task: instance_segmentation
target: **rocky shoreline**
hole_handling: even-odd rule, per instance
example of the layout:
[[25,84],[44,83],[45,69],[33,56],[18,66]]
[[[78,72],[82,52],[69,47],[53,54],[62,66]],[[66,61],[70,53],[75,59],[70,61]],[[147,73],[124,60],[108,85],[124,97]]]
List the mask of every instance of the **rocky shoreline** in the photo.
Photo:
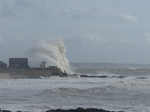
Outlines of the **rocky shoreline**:
[[[79,107],[80,108],[74,109],[70,109],[66,110],[62,109],[55,109],[44,111],[47,112],[124,112],[122,111],[109,111],[101,109],[91,108],[84,109]],[[13,112],[9,110],[1,110],[0,108],[0,112]],[[15,111],[18,112],[30,112],[28,111]],[[42,112],[43,112],[43,111],[42,110]]]

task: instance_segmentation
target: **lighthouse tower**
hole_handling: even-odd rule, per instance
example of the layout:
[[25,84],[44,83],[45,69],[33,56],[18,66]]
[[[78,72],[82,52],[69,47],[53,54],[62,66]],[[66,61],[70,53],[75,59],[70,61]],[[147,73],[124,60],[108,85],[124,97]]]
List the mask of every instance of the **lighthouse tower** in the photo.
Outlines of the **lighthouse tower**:
[[40,68],[43,69],[47,68],[47,62],[43,60],[40,65]]

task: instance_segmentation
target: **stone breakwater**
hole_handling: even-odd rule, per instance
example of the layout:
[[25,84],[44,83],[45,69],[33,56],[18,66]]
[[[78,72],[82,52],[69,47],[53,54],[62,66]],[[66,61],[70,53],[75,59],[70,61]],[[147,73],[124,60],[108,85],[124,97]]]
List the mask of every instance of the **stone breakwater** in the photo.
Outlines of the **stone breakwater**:
[[55,76],[53,75],[58,76],[66,76],[66,74],[64,74],[61,70],[57,69],[47,70],[49,69],[44,70],[43,68],[43,70],[41,69],[37,70],[33,69],[34,70],[30,69],[32,70],[0,70],[0,79],[4,79],[8,78],[6,79],[12,78],[10,79],[25,78],[40,78],[42,75],[44,77]]
[[[66,110],[62,109],[55,109],[54,111],[54,109],[46,111],[44,112],[124,112],[122,111],[109,111],[101,109],[91,108],[84,109],[82,108],[79,108],[75,109],[70,109]],[[0,108],[0,112],[11,112],[13,111],[5,110],[1,110]],[[23,111],[15,111],[18,112],[25,112]],[[27,110],[26,112],[28,112]]]

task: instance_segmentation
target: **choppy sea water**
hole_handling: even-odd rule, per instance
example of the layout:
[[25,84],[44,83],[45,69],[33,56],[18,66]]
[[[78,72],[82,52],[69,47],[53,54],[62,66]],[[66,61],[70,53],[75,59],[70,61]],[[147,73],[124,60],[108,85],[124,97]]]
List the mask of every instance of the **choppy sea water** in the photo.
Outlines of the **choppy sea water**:
[[[105,67],[107,68],[95,68],[87,69],[86,67],[82,68],[83,67],[74,69],[76,72],[80,72],[80,74],[85,74],[94,76],[106,76],[108,77],[100,78],[84,78],[79,76],[62,78],[60,77],[51,77],[36,79],[0,79],[0,108],[15,111],[19,110],[30,111],[34,111],[39,112],[51,109],[55,109],[59,108],[63,109],[67,109],[80,107],[85,108],[100,108],[113,111],[137,112],[150,112],[150,71],[148,67],[146,68],[141,67],[139,68],[128,67],[120,68],[119,67],[115,68]],[[122,75],[124,77],[118,77]]]

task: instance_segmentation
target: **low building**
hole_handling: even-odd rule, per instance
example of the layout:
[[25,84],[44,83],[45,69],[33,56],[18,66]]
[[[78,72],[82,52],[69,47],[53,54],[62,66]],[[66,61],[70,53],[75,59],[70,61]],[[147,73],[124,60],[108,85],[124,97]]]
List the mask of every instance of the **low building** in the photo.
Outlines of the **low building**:
[[1,61],[0,62],[0,69],[7,68],[7,64]]
[[48,68],[53,69],[60,69],[56,66],[51,66]]
[[40,63],[40,68],[43,69],[47,68],[47,62],[46,61],[42,61],[41,65]]
[[21,69],[25,69],[30,68],[28,64],[28,58],[9,58],[9,68],[14,68]]

